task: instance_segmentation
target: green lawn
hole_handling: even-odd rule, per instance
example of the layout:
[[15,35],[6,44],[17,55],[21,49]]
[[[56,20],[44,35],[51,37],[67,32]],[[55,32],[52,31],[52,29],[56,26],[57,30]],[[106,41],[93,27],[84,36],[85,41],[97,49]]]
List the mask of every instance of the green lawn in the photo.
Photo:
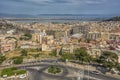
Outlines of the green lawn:
[[16,74],[16,75],[25,74],[26,72],[26,70],[20,69],[18,69],[14,67],[10,68],[6,68],[2,70],[1,71],[0,76],[3,77],[3,75],[12,76]]

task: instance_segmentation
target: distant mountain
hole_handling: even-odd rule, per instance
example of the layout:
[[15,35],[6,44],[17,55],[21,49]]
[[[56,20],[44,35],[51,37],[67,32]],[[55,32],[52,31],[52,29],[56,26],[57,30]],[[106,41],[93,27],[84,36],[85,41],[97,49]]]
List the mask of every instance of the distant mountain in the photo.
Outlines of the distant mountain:
[[113,17],[109,19],[103,20],[106,21],[120,21],[120,16],[115,16],[117,17]]
[[23,17],[21,18],[26,17],[24,18],[29,17],[35,17],[48,16],[54,16],[52,17],[57,16],[64,16],[62,17],[67,16],[80,17],[84,18],[85,17],[91,17],[95,18],[93,17],[97,18],[109,16],[111,15],[104,15],[100,14],[102,15],[96,14],[40,14],[36,15],[24,14],[10,14],[4,13],[0,13],[0,17]]
[[23,14],[12,14],[0,13],[0,18],[24,18],[35,17],[33,15]]
[[68,20],[72,20],[87,21],[99,21],[110,20],[108,19],[112,20],[110,18],[116,15],[112,15],[100,14],[40,14],[36,15],[22,14],[14,14],[0,13],[0,18],[33,18],[48,19],[61,19],[65,20],[63,19]]

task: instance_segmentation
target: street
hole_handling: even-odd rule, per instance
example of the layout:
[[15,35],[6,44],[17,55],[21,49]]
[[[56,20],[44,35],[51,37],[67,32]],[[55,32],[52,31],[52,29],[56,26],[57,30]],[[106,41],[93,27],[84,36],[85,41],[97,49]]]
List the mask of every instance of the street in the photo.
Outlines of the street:
[[[22,66],[18,68],[24,68],[29,71],[29,80],[76,80],[80,75],[80,78],[83,74],[83,80],[119,80],[119,79],[112,77],[106,75],[101,73],[99,74],[95,74],[90,71],[89,71],[89,75],[87,70],[83,70],[85,71],[84,72],[81,76],[81,74],[79,75],[78,71],[83,71],[82,69],[80,69],[72,67],[59,64],[55,64],[55,63],[54,59],[53,61],[47,61],[49,62],[45,61],[44,62],[44,63],[39,64],[35,65],[25,66],[24,67]],[[63,70],[62,74],[58,75],[52,75],[45,72],[46,69],[50,66],[52,65],[56,65],[62,68]],[[52,63],[49,63],[50,62]]]

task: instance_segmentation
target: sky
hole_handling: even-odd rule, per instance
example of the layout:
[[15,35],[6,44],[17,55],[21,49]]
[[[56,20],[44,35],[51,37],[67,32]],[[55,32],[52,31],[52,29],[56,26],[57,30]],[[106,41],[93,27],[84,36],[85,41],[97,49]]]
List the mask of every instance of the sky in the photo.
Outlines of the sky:
[[41,14],[120,14],[120,0],[0,0],[0,13],[15,14],[30,14],[34,15]]

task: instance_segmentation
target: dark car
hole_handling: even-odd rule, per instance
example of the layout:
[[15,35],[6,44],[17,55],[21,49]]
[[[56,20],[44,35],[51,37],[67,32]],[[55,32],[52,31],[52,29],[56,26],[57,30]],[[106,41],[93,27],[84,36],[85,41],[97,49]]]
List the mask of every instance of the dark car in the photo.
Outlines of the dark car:
[[100,74],[100,73],[96,71],[92,71],[93,74]]

